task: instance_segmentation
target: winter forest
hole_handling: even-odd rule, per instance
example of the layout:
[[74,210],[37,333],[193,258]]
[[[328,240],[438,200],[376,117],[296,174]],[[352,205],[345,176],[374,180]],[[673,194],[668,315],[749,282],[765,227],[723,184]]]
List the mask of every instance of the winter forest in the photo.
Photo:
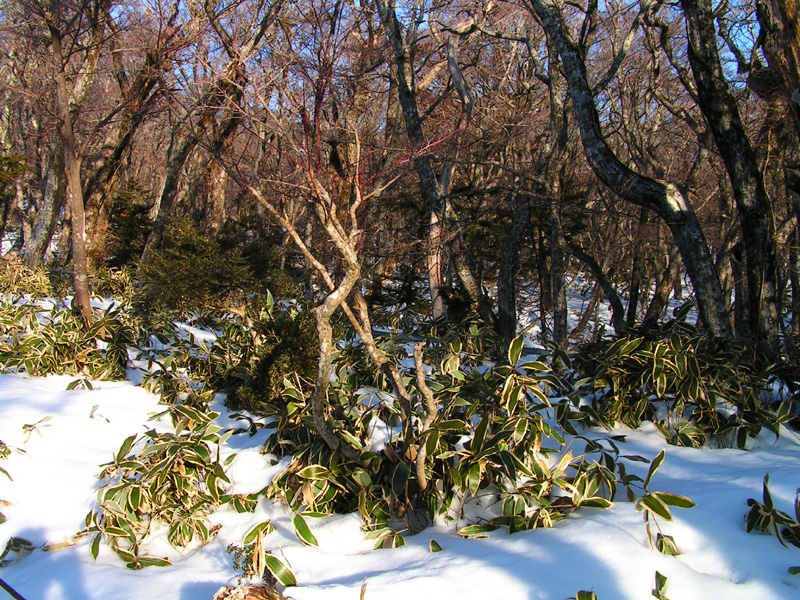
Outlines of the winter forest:
[[[0,596],[74,600],[149,596],[166,600],[293,598],[579,598],[791,598],[800,591],[800,382],[800,5],[789,0],[0,0]],[[37,505],[52,476],[76,483],[74,510]],[[567,568],[513,562],[549,546],[562,563],[577,560],[586,581]],[[573,558],[570,527],[608,552]],[[59,463],[80,438],[97,440],[80,463]],[[488,574],[474,589],[448,586],[479,568]],[[744,554],[726,558],[700,542],[703,535]],[[397,556],[363,563],[373,547]],[[636,559],[608,562],[618,550]],[[639,537],[609,538],[609,528]]]

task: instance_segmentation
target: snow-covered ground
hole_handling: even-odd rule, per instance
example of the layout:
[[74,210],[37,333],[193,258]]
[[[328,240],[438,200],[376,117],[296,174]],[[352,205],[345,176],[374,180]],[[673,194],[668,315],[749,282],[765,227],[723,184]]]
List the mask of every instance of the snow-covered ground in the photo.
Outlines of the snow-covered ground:
[[[800,598],[800,576],[788,574],[788,568],[800,564],[800,548],[782,546],[775,537],[745,533],[747,498],[761,498],[763,476],[768,472],[776,507],[792,515],[796,489],[800,484],[800,442],[794,433],[777,440],[763,436],[749,452],[668,447],[654,428],[614,431],[626,437],[620,453],[652,457],[666,447],[666,459],[649,488],[688,496],[698,504],[694,509],[673,510],[674,522],[660,524],[664,532],[673,536],[683,554],[671,558],[649,548],[642,517],[629,502],[616,502],[610,510],[582,509],[553,528],[517,533],[493,532],[486,539],[466,540],[456,534],[457,526],[431,528],[406,540],[404,548],[372,551],[372,542],[364,541],[357,514],[308,520],[320,547],[303,546],[295,535],[286,509],[262,498],[254,515],[225,510],[212,516],[223,527],[209,545],[180,553],[155,544],[153,554],[169,552],[175,566],[131,571],[103,544],[96,562],[90,556],[88,538],[69,545],[94,501],[100,464],[108,462],[126,437],[153,427],[147,416],[163,410],[156,398],[130,382],[95,382],[93,390],[66,390],[70,377],[33,378],[22,375],[0,375],[0,437],[13,451],[0,465],[14,480],[0,476],[0,510],[8,519],[0,528],[0,549],[13,535],[29,539],[37,548],[53,544],[48,551],[39,549],[0,570],[0,577],[28,600],[209,600],[220,586],[237,582],[227,545],[240,543],[250,526],[270,518],[276,529],[264,542],[293,569],[299,584],[284,592],[297,600],[357,600],[366,581],[366,600],[448,599],[563,600],[582,590],[594,590],[600,600],[640,600],[651,597],[656,571],[668,577],[665,595],[673,600],[771,600]],[[258,452],[268,432],[262,430],[254,437],[232,436],[229,450],[239,452],[228,473],[238,493],[261,489],[281,467]],[[630,462],[628,471],[644,476],[648,465]],[[444,549],[432,554],[431,538]]]

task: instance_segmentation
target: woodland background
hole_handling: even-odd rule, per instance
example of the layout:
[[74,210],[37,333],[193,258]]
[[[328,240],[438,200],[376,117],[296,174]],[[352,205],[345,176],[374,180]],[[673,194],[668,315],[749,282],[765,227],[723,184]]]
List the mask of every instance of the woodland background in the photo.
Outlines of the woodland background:
[[[795,3],[776,0],[663,2],[530,0],[475,2],[390,1],[19,0],[0,5],[0,145],[3,179],[0,228],[6,254],[73,274],[77,302],[89,320],[89,280],[98,269],[148,262],[187,236],[219,256],[228,255],[255,279],[275,285],[278,272],[288,276],[312,299],[332,290],[331,312],[350,295],[357,314],[363,288],[371,308],[390,287],[403,302],[421,301],[421,310],[435,319],[475,314],[509,340],[517,333],[520,303],[529,302],[543,318],[545,336],[560,346],[568,343],[565,283],[580,269],[593,284],[587,317],[603,296],[611,304],[616,333],[639,321],[661,318],[671,296],[695,300],[703,327],[716,338],[745,340],[760,359],[771,363],[781,355],[781,341],[800,332],[798,233],[800,174],[798,159],[800,24]],[[242,289],[223,260],[218,286]],[[421,281],[427,289],[424,299],[415,294]]]

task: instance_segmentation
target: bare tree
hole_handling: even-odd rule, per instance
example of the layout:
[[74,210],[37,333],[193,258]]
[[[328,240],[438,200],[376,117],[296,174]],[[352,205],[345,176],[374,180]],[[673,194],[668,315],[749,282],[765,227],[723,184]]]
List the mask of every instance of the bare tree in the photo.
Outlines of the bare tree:
[[545,31],[556,47],[561,58],[587,158],[596,175],[619,196],[637,205],[651,209],[665,221],[672,232],[695,290],[700,316],[712,336],[730,339],[733,333],[726,311],[718,276],[701,227],[690,202],[684,191],[674,184],[647,177],[633,171],[619,160],[608,144],[603,132],[591,88],[588,82],[585,62],[564,20],[562,9],[552,0],[529,0],[528,4],[540,20]]

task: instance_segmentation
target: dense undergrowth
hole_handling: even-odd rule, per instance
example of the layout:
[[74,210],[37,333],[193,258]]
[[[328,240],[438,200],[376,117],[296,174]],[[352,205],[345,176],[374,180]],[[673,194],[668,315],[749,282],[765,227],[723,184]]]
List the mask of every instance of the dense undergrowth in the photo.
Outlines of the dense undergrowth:
[[[294,524],[301,541],[317,544],[305,520],[326,514],[359,511],[367,535],[379,548],[403,545],[404,537],[435,523],[452,523],[465,538],[499,528],[516,531],[550,526],[580,508],[606,508],[622,494],[644,514],[649,537],[651,519],[671,519],[671,508],[690,508],[692,500],[648,488],[664,453],[654,459],[646,480],[626,472],[626,461],[647,459],[620,455],[619,437],[583,437],[584,427],[634,427],[651,420],[672,445],[743,447],[764,428],[778,435],[781,424],[796,425],[796,399],[790,395],[771,403],[774,390],[783,384],[779,370],[755,371],[740,347],[711,342],[685,321],[685,309],[667,323],[630,330],[623,338],[599,340],[570,354],[559,349],[525,350],[522,336],[507,346],[478,322],[448,328],[425,326],[418,315],[393,313],[386,333],[375,338],[382,356],[398,367],[414,401],[410,416],[395,396],[387,371],[371,367],[363,342],[341,322],[324,417],[343,444],[332,448],[319,434],[310,402],[318,349],[311,312],[293,297],[276,300],[268,292],[262,301],[192,311],[180,302],[175,312],[142,312],[142,306],[166,306],[174,300],[153,298],[159,286],[139,287],[135,271],[108,271],[94,282],[114,299],[89,328],[70,302],[53,298],[55,290],[48,277],[15,264],[0,280],[0,371],[33,374],[70,373],[79,381],[125,378],[127,368],[143,370],[142,386],[160,395],[173,422],[175,432],[127,438],[112,461],[103,467],[97,503],[87,516],[85,534],[93,534],[92,553],[103,539],[133,568],[167,563],[146,555],[146,541],[156,523],[167,525],[169,542],[178,547],[210,540],[215,533],[206,516],[221,506],[252,512],[260,495],[282,500],[296,515]],[[235,431],[221,431],[209,406],[216,393],[225,392],[229,409],[246,424],[240,431],[274,428],[263,451],[294,459],[260,494],[234,496],[218,450]],[[262,523],[249,534],[247,555],[287,583],[292,573],[263,547],[269,523]],[[677,554],[677,544],[659,534],[654,545],[667,554]],[[14,295],[21,289],[32,290],[28,296]]]

